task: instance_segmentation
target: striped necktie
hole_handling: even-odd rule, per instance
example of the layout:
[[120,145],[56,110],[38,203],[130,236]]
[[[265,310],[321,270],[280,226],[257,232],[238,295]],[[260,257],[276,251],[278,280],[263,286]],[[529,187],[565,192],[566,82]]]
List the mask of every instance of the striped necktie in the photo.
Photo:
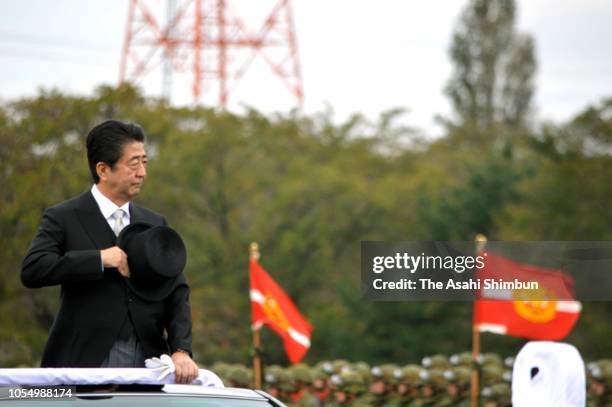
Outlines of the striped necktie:
[[121,231],[124,227],[123,219],[123,215],[124,211],[121,209],[117,209],[112,215],[115,221],[113,231],[114,232],[117,237]]

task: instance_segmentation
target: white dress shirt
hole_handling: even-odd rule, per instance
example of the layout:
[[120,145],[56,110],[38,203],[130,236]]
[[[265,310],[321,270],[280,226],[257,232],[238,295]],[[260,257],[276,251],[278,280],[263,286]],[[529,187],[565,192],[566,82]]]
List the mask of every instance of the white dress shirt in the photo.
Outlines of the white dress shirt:
[[[123,213],[122,218],[124,227],[130,224],[130,220],[129,201],[120,207],[118,206],[100,192],[95,183],[90,190],[103,216],[110,226],[111,230],[114,230],[116,221],[113,215],[117,209],[122,209]],[[100,262],[102,271],[104,271],[104,267],[102,258],[100,253]]]
[[91,187],[91,192],[94,198],[97,203],[100,210],[112,230],[114,230],[115,226],[115,219],[113,216],[117,209],[121,209],[123,212],[123,223],[124,227],[130,224],[130,219],[129,202],[119,207],[108,198],[101,193],[95,184]]

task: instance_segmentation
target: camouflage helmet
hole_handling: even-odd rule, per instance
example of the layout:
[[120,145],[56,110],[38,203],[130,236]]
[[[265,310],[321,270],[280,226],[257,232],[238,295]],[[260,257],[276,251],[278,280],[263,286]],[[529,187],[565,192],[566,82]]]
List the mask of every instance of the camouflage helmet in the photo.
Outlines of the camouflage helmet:
[[316,370],[322,373],[327,375],[328,377],[332,375],[334,372],[334,367],[331,361],[320,361],[314,366]]
[[344,367],[349,366],[350,366],[350,363],[347,361],[343,359],[337,359],[332,362],[333,370],[334,373],[340,373]]
[[493,366],[501,368],[503,368],[503,364],[500,356],[496,354],[492,353],[484,353],[486,354],[482,354],[478,355],[477,360],[478,365],[483,367],[486,366]]
[[367,363],[363,362],[357,362],[352,365],[352,370],[360,374],[365,382],[369,382],[371,379],[371,371],[370,367]]
[[395,374],[398,369],[396,365],[390,364],[386,364],[378,366],[374,366],[370,371],[373,380],[381,380],[389,384],[395,384],[398,382],[398,378],[396,374]]
[[449,362],[454,366],[460,366],[471,367],[472,365],[472,356],[471,352],[463,352],[461,353],[452,355],[449,359]]
[[265,369],[264,380],[266,384],[266,387],[271,388],[271,387],[279,389],[284,391],[291,392],[296,391],[296,386],[295,381],[288,369],[285,369],[277,365],[271,365]]
[[421,371],[420,376],[423,381],[428,384],[437,389],[441,389],[445,388],[448,384],[447,380],[444,376],[444,371],[437,369],[432,369],[426,370]]
[[470,383],[471,379],[471,370],[466,367],[459,366],[454,368],[450,369],[444,371],[444,377],[450,382],[458,384],[456,385],[464,386]]
[[314,380],[314,376],[310,368],[304,364],[300,363],[290,367],[289,370],[293,377],[297,381],[308,385],[312,384],[313,380]]
[[393,369],[393,376],[395,383],[399,383],[403,382],[405,373],[403,369],[404,368],[397,367]]
[[423,366],[429,369],[446,369],[450,367],[450,364],[447,358],[443,355],[438,354],[432,356],[424,357],[422,360],[422,366]]
[[323,368],[319,367],[314,367],[311,371],[311,373],[313,377],[313,381],[318,380],[326,381],[329,377],[329,374],[324,371]]
[[288,392],[293,392],[297,390],[297,386],[296,382],[292,373],[289,369],[283,369],[278,372],[278,388],[283,391]]
[[410,364],[403,367],[402,370],[403,375],[400,382],[408,384],[412,386],[417,386],[422,384],[423,380],[419,374],[425,369],[415,364]]
[[596,362],[592,362],[587,365],[587,376],[590,382],[591,381],[602,383],[608,386],[612,387],[612,360],[608,359],[604,359]]
[[282,370],[282,367],[275,365],[270,365],[265,368],[263,380],[265,384],[269,387],[278,387]]
[[363,393],[366,389],[366,385],[363,379],[360,374],[354,371],[346,370],[338,374],[331,375],[331,381],[333,388],[357,395]]
[[511,401],[511,386],[507,383],[498,383],[493,385],[485,387],[481,390],[481,395],[485,400],[492,401],[499,401],[501,405],[509,405]]
[[481,369],[481,378],[483,385],[488,386],[498,383],[503,382],[503,371],[500,367],[494,366],[486,366]]
[[227,374],[228,380],[233,387],[250,387],[252,380],[252,374],[251,370],[242,365],[232,365],[229,370]]

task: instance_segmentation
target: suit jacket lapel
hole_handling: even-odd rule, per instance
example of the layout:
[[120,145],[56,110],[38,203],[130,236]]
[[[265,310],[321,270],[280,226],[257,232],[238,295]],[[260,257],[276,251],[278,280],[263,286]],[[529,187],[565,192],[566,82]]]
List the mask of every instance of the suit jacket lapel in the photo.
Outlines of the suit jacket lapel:
[[132,202],[131,201],[129,206],[130,210],[130,225],[131,223],[140,222],[146,222],[145,217],[143,211],[137,206]]
[[79,197],[79,202],[78,206],[75,210],[78,218],[83,228],[94,244],[96,248],[102,250],[114,246],[116,242],[116,237],[109,225],[107,221],[102,214],[91,192],[92,191],[88,191]]

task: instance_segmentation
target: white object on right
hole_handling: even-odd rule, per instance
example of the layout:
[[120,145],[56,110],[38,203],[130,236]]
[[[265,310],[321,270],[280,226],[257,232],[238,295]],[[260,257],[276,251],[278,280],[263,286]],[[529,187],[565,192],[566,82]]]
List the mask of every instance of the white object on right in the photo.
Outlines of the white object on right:
[[518,354],[514,363],[512,378],[512,403],[514,407],[584,407],[586,403],[586,380],[584,363],[577,349],[570,344],[545,341],[533,341],[527,343]]
[[145,360],[145,366],[150,369],[152,369],[159,372],[159,379],[161,380],[165,378],[169,375],[175,372],[175,366],[170,356],[166,354],[162,354],[159,358],[155,357]]

